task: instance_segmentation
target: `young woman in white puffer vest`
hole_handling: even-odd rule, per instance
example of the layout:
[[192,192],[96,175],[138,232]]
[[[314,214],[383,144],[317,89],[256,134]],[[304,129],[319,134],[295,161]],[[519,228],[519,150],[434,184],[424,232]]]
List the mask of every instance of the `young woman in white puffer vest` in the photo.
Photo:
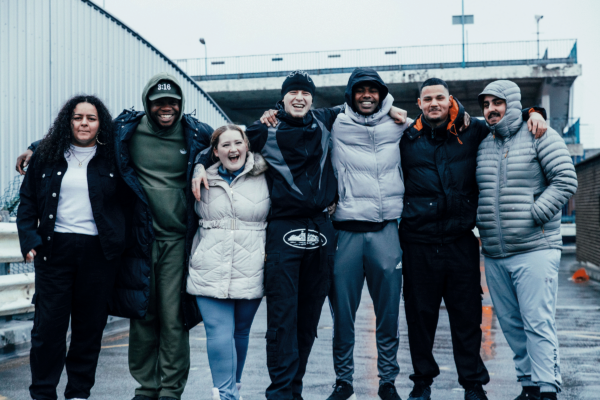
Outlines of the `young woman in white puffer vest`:
[[213,381],[212,400],[240,400],[241,377],[247,353],[250,327],[263,295],[263,278],[267,217],[270,206],[270,198],[265,175],[267,164],[261,155],[250,153],[248,139],[243,129],[235,125],[227,125],[216,129],[211,138],[211,148],[214,158],[220,160],[207,170],[208,188],[201,187],[201,201],[196,201],[195,210],[200,217],[199,228],[194,238],[187,282],[187,292],[195,296],[203,318],[207,339],[207,350]]

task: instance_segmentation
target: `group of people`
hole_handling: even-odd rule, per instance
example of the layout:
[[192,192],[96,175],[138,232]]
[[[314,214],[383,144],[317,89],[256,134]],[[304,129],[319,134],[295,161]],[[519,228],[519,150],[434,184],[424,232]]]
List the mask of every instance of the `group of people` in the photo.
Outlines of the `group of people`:
[[[511,81],[489,83],[478,98],[486,122],[470,117],[442,79],[431,78],[421,84],[418,104],[422,112],[414,121],[393,105],[394,99],[376,70],[358,67],[350,76],[343,106],[311,109],[316,87],[307,72],[293,71],[283,81],[280,102],[246,130],[231,123],[215,130],[183,112],[185,97],[175,77],[164,72],[151,78],[142,95],[145,112],[126,110],[113,121],[106,107],[95,96],[75,96],[64,105],[46,136],[16,160],[19,172],[27,165],[17,220],[23,256],[34,260],[36,273],[35,316],[32,334],[30,396],[36,400],[55,400],[58,381],[65,364],[68,377],[66,399],[88,399],[93,383],[107,314],[130,318],[129,371],[139,384],[133,400],[180,399],[190,370],[189,330],[204,320],[214,400],[238,400],[252,322],[264,295],[267,307],[266,356],[271,383],[265,393],[268,400],[301,400],[303,380],[325,300],[328,296],[333,320],[333,357],[336,379],[329,400],[356,400],[353,387],[354,323],[365,280],[375,308],[379,395],[382,400],[400,400],[397,391],[400,301],[403,286],[414,387],[408,399],[430,400],[433,380],[440,373],[432,352],[442,298],[449,315],[455,363],[466,400],[488,399],[483,387],[491,379],[480,356],[482,306],[478,241],[471,230],[478,224],[487,280],[498,319],[513,353],[522,393],[516,399],[556,399],[561,385],[555,313],[561,242],[560,210],[577,188],[575,171],[565,143],[546,123],[543,108],[521,109],[520,89]],[[70,317],[72,333],[68,353],[64,344]]]

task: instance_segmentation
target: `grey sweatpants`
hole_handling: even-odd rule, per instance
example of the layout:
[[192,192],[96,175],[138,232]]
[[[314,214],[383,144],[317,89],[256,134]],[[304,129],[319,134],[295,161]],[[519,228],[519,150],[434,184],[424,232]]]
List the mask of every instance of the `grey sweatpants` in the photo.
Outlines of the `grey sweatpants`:
[[555,317],[558,282],[558,272],[561,254],[559,249],[546,249],[498,259],[485,257],[485,270],[487,283],[495,310],[503,332],[509,345],[513,351],[516,370],[519,381],[531,381],[547,391],[549,386],[560,392],[561,381],[559,351]]
[[402,280],[401,260],[402,256],[398,235],[398,226],[396,222],[390,222],[381,231],[360,233],[340,230],[338,234],[338,245],[335,256],[334,277],[329,297],[334,324],[333,335],[333,355],[336,380],[352,383],[354,369],[353,354],[355,340],[354,327],[356,313],[360,303],[365,277],[374,306],[376,317],[376,337],[378,356],[378,371],[381,384],[394,381],[400,371],[396,358],[399,342],[398,328],[399,308]]

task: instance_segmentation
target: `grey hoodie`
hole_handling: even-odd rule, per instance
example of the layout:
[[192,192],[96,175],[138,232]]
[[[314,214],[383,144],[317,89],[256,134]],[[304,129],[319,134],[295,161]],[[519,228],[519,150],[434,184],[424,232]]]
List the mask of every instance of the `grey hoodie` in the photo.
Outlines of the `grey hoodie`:
[[560,229],[562,208],[577,189],[577,179],[574,167],[565,142],[557,132],[550,128],[542,138],[536,140],[522,119],[521,112],[521,95],[519,87],[511,81],[501,80],[490,83],[479,96],[480,105],[484,96],[490,94],[505,100],[507,104],[507,110],[501,121],[490,128],[491,132],[480,145],[478,151],[476,177],[480,192],[477,216],[477,223],[483,246],[483,252],[487,257],[499,258],[532,251],[551,248],[560,249],[562,244]]

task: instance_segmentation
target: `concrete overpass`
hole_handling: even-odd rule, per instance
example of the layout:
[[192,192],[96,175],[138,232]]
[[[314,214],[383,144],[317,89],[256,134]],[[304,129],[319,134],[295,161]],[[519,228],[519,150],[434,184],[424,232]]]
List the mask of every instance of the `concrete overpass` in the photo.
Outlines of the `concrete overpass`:
[[410,116],[416,116],[419,112],[416,101],[420,84],[428,78],[435,77],[448,81],[451,93],[460,100],[471,115],[479,117],[481,113],[476,98],[485,85],[497,79],[510,79],[520,85],[523,96],[523,106],[540,105],[548,109],[551,125],[560,133],[570,124],[571,90],[573,82],[582,72],[581,65],[577,63],[577,48],[575,40],[540,41],[544,56],[539,59],[536,54],[536,42],[518,42],[471,44],[468,59],[464,69],[461,65],[459,47],[454,45],[413,47],[284,54],[175,61],[195,79],[212,97],[234,122],[249,125],[280,99],[280,88],[284,75],[295,69],[303,69],[311,73],[317,87],[314,103],[315,107],[331,106],[343,103],[345,87],[351,72],[356,66],[368,66],[377,70],[388,85],[395,100],[395,105],[408,110]]

